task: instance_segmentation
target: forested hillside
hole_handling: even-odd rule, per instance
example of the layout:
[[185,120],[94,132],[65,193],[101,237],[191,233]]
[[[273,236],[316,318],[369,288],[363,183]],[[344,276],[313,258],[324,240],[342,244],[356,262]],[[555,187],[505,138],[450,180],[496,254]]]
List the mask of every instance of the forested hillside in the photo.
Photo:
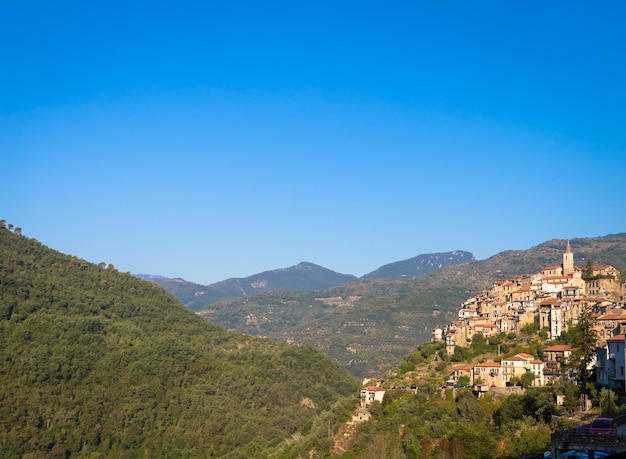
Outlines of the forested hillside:
[[381,281],[362,281],[319,292],[298,292],[288,291],[263,293],[244,298],[231,298],[218,301],[199,313],[209,320],[242,333],[314,345],[339,362],[353,374],[360,377],[380,373],[395,366],[400,358],[431,337],[433,328],[454,318],[460,302],[467,298],[470,291],[453,287],[423,290],[412,289],[409,281],[385,280]]
[[[470,388],[454,389],[442,389],[442,385],[459,359],[452,361],[446,354],[443,344],[428,343],[421,346],[414,352],[406,356],[396,376],[385,381],[386,392],[382,403],[376,402],[369,407],[372,418],[357,430],[346,457],[399,459],[404,458],[482,458],[486,459],[539,457],[550,446],[550,422],[553,414],[564,414],[566,410],[555,405],[555,394],[569,394],[568,401],[576,406],[575,386],[571,383],[561,383],[545,388],[518,388],[503,392],[490,391],[479,398]],[[535,337],[532,343],[516,339],[506,340],[511,347],[507,355],[543,349]],[[467,361],[496,357],[493,348],[485,342],[482,351],[467,351]],[[404,385],[417,387],[416,392],[400,389]]]
[[[402,364],[382,381],[373,381],[386,390],[382,402],[375,401],[367,407],[371,417],[357,428],[345,430],[348,434],[342,443],[343,458],[379,458],[392,459],[445,458],[520,459],[541,458],[550,447],[551,435],[555,430],[577,426],[584,432],[584,425],[599,415],[620,418],[626,413],[624,398],[612,390],[589,381],[583,386],[578,376],[571,376],[578,371],[576,363],[571,361],[570,370],[546,384],[536,382],[534,372],[527,370],[509,378],[506,387],[492,387],[479,393],[477,385],[483,375],[466,373],[467,367],[490,361],[515,360],[520,354],[537,359],[543,358],[546,347],[559,344],[572,346],[585,340],[589,335],[590,322],[582,321],[555,340],[549,340],[536,328],[530,328],[518,334],[504,332],[487,339],[478,333],[468,348],[457,347],[453,355],[447,355],[445,343],[425,343],[403,358]],[[587,451],[563,452],[560,457],[587,457]],[[580,411],[582,387],[590,404],[584,411]],[[587,349],[594,354],[592,346]]]
[[[293,346],[234,334],[195,315],[159,287],[101,263],[97,265],[51,250],[37,241],[0,228],[0,457],[222,457],[235,458],[268,457],[270,451],[279,454],[283,441],[304,427],[309,437],[319,428],[319,443],[327,442],[329,416],[341,416],[353,402],[356,381],[320,352],[309,346]],[[333,414],[323,413],[333,407]]]

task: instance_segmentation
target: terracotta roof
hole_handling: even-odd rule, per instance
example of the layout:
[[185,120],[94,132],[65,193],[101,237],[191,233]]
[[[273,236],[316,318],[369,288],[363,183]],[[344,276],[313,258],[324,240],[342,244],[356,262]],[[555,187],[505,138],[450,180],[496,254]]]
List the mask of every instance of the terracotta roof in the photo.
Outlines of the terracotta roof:
[[614,335],[613,337],[609,338],[607,338],[607,341],[624,341],[625,339],[625,335],[623,334],[619,334],[621,335]]
[[468,370],[473,369],[473,366],[471,365],[458,365],[456,366],[452,367],[453,371],[458,370]]
[[502,363],[498,362],[486,362],[484,363],[476,364],[475,363],[474,368],[479,367],[500,367]]
[[569,346],[567,345],[555,345],[544,349],[544,353],[546,351],[569,351],[573,349]]
[[622,319],[626,320],[626,314],[605,314],[607,315],[603,315],[597,318],[597,320],[617,320]]
[[364,391],[362,390],[371,391],[384,391],[386,390],[380,387],[374,386],[369,386],[360,390]]
[[547,298],[540,302],[541,305],[546,304],[559,304],[560,302],[558,299],[554,298]]

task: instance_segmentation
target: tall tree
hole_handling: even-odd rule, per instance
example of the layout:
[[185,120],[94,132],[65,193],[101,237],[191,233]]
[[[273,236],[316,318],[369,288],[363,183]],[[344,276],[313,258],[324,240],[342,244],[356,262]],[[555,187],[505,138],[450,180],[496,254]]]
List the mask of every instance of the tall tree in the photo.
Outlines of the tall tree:
[[584,272],[583,275],[583,279],[588,280],[592,279],[593,277],[593,266],[592,261],[590,256],[587,261],[586,267]]
[[586,392],[586,384],[591,375],[590,365],[594,358],[596,353],[598,338],[598,333],[594,326],[595,322],[593,317],[591,308],[586,306],[580,316],[578,322],[573,328],[571,332],[571,345],[573,349],[568,362],[568,367],[574,371],[576,379],[583,393]]

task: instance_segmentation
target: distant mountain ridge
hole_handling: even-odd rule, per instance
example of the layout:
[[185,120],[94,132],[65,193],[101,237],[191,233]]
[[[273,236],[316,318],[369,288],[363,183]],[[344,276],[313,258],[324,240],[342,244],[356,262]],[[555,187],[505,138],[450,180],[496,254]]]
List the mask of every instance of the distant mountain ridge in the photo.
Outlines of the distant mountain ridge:
[[309,262],[301,262],[294,266],[267,271],[244,278],[231,278],[206,286],[187,281],[180,278],[167,278],[159,275],[147,274],[135,274],[135,276],[153,283],[162,287],[179,301],[193,311],[198,311],[221,299],[253,295],[259,293],[284,290],[293,291],[299,291],[322,290],[354,281],[358,277],[347,274],[342,274]]
[[445,266],[457,265],[471,262],[476,260],[472,253],[458,250],[450,252],[426,254],[422,254],[409,259],[384,265],[376,270],[363,276],[362,279],[368,280],[402,278],[414,278],[421,277],[436,271]]
[[210,285],[209,287],[223,293],[227,296],[236,296],[247,295],[269,291],[284,290],[298,291],[303,290],[321,290],[356,280],[356,275],[342,274],[309,262],[301,262],[294,266],[267,271],[244,278],[232,278]]
[[[135,274],[135,276],[153,283],[162,287],[180,302],[192,310],[199,311],[222,299],[252,295],[260,293],[278,291],[317,291],[335,287],[359,280],[356,276],[349,274],[342,274],[309,262],[301,262],[293,266],[266,271],[244,278],[231,278],[205,286],[177,278],[167,278],[163,276],[151,274]],[[386,279],[413,279],[427,275],[443,267],[467,263],[476,260],[470,252],[457,250],[443,253],[422,254],[409,259],[385,265],[361,278],[365,280]]]
[[209,286],[205,286],[184,280],[180,278],[169,278],[157,275],[145,274],[135,274],[136,277],[146,280],[163,288],[181,303],[193,311],[197,311],[221,299],[226,298],[230,296]]

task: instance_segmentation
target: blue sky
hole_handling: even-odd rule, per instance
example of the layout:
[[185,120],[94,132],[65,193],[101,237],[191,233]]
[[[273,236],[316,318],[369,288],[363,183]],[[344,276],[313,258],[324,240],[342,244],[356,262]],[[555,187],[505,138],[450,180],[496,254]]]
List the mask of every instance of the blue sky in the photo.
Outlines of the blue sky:
[[0,217],[52,248],[95,262],[111,263],[122,271],[178,277],[203,284],[309,261],[343,273],[361,276],[384,264],[431,252],[468,250],[481,260],[506,249],[525,249],[553,238],[591,237],[626,231],[623,190],[626,174],[626,3],[611,0],[595,4],[580,1],[534,2],[185,2],[10,2],[0,16],[0,157],[4,192],[0,194]]

